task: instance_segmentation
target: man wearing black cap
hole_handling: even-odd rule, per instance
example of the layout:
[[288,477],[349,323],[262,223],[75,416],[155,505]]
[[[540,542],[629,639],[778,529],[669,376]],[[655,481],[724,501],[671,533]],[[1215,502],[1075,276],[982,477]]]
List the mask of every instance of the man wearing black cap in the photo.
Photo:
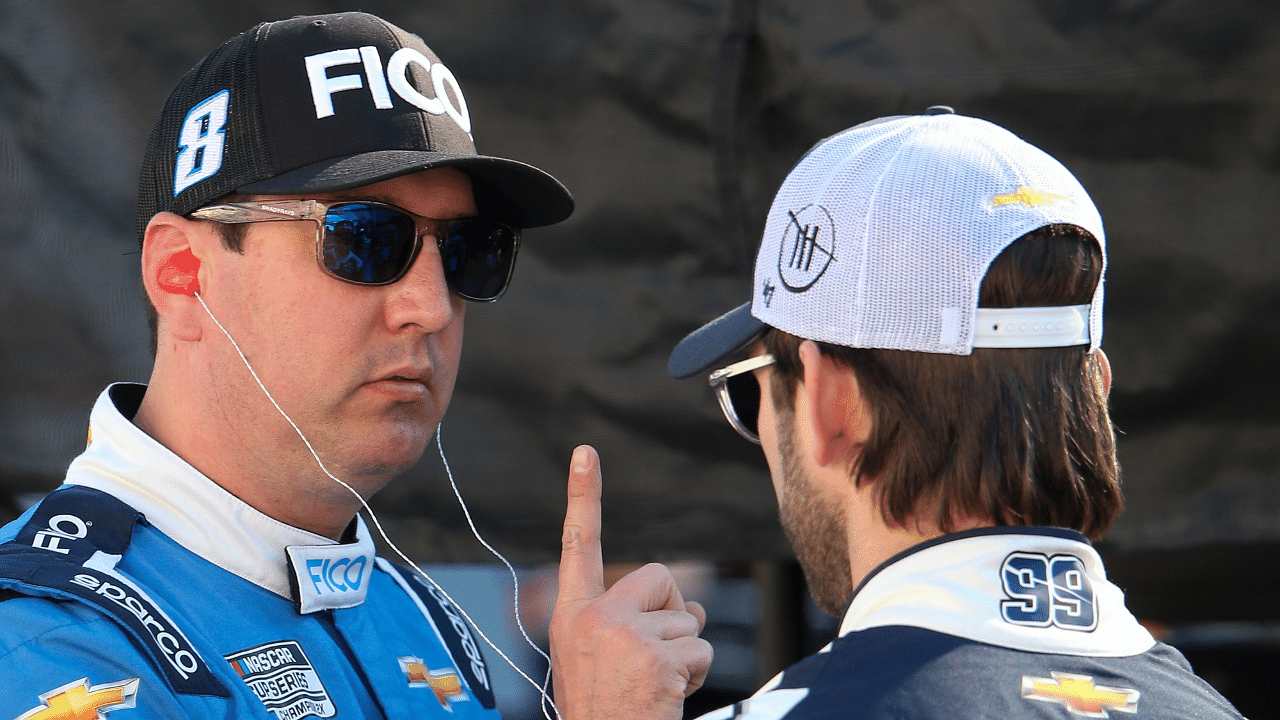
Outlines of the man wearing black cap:
[[773,201],[756,261],[752,300],[689,335],[675,348],[667,367],[676,378],[707,372],[729,423],[764,451],[779,503],[781,521],[819,607],[842,619],[838,637],[820,652],[785,670],[749,699],[706,718],[1107,718],[1239,718],[1229,703],[1193,674],[1179,652],[1158,642],[1130,614],[1089,541],[1103,535],[1122,507],[1112,428],[1106,410],[1111,371],[1100,349],[1105,249],[1101,218],[1084,189],[1060,163],[1000,127],[938,107],[924,115],[884,118],[857,126],[819,142],[792,170]]
[[[418,459],[446,410],[456,377],[466,302],[498,300],[510,280],[521,228],[558,223],[572,212],[572,197],[553,177],[525,164],[475,153],[471,117],[458,80],[420,39],[368,14],[346,13],[264,23],[227,42],[186,75],[169,98],[147,146],[138,198],[143,281],[153,312],[157,357],[149,386],[116,383],[103,392],[91,414],[88,449],[70,466],[65,484],[0,534],[0,718],[187,718],[496,717],[486,658],[458,608],[416,573],[375,556],[371,535],[357,513],[366,499]],[[697,637],[702,612],[650,575],[631,584],[660,599],[634,603],[633,620],[651,609],[648,649],[680,636],[691,656],[666,655],[649,668],[676,662],[695,688],[711,652]],[[645,665],[656,653],[642,649],[615,660]]]

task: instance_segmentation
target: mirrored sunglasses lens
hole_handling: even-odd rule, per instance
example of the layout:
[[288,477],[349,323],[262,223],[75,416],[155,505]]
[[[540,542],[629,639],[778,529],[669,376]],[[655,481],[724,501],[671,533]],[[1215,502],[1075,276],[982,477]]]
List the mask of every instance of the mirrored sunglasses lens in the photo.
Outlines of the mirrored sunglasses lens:
[[747,372],[727,378],[725,385],[735,414],[740,423],[758,438],[758,420],[761,397],[760,392],[760,385],[753,373]]
[[516,252],[517,234],[513,228],[496,222],[479,218],[469,218],[453,223],[439,242],[445,277],[455,292],[466,298],[474,300],[491,300],[500,296],[505,290],[509,280]]
[[397,279],[413,260],[416,238],[415,220],[407,214],[388,207],[359,203],[351,203],[331,207],[325,216],[322,248],[323,264],[335,276],[352,282],[364,284],[385,284]]

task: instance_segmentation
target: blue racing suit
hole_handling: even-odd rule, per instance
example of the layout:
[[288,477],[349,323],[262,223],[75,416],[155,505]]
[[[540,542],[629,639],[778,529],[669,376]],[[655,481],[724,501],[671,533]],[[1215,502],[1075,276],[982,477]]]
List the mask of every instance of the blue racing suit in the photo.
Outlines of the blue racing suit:
[[299,720],[306,718],[498,718],[487,667],[473,633],[443,594],[410,571],[377,557],[368,530],[357,517],[341,543],[272,520],[223,489],[131,424],[146,387],[116,383],[102,393],[91,414],[88,448],[69,467],[65,484],[0,532],[0,720],[232,718]]

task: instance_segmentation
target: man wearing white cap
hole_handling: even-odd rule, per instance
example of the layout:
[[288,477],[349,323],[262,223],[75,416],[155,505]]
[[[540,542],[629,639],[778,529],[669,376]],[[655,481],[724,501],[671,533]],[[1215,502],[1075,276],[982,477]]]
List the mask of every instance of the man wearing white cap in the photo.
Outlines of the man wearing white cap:
[[1083,188],[1062,164],[1002,128],[938,107],[923,115],[885,118],[857,126],[819,142],[793,169],[774,199],[756,261],[753,299],[686,337],[670,356],[670,374],[682,378],[708,371],[728,420],[745,438],[762,445],[778,496],[781,520],[819,606],[843,619],[837,640],[774,678],[751,699],[707,717],[959,718],[964,717],[1240,717],[1228,702],[1194,674],[1179,652],[1155,640],[1125,608],[1122,590],[1109,582],[1090,540],[1102,536],[1123,507],[1108,406],[1110,371],[1101,344],[1105,242],[1100,216]]

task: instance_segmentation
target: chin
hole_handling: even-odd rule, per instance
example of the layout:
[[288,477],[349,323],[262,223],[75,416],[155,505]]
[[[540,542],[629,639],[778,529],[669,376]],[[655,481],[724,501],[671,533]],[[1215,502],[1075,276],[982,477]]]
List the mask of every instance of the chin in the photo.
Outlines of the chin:
[[408,428],[400,424],[384,434],[383,439],[375,445],[367,445],[353,450],[351,466],[360,468],[362,474],[373,476],[385,474],[389,478],[404,473],[415,465],[424,453],[433,436],[433,429],[425,428],[416,423]]

